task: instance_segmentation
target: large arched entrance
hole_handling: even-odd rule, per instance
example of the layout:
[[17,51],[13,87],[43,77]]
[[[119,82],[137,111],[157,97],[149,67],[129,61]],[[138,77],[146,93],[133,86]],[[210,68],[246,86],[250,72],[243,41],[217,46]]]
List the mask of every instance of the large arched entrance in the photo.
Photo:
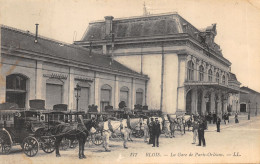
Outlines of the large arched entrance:
[[215,113],[218,114],[218,104],[219,98],[218,94],[215,94]]
[[191,90],[187,92],[189,93],[186,94],[186,112],[187,114],[191,114],[192,99],[192,91]]
[[6,77],[6,102],[12,103],[16,103],[17,104],[19,108],[25,108],[26,99],[27,89],[27,82],[28,78],[25,76],[21,74],[11,74]]

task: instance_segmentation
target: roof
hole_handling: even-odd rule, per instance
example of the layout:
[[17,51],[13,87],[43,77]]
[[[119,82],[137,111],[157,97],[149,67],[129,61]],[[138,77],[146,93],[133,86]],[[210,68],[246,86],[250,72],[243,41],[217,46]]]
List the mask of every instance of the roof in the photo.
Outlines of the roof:
[[229,79],[229,80],[233,80],[237,81],[236,75],[233,73],[229,72],[229,76],[230,74]]
[[[202,45],[204,46],[209,43],[205,43],[206,38],[204,33],[213,32],[214,35],[216,35],[216,23],[209,26],[202,30],[200,30],[195,27],[183,18],[177,13],[173,12],[174,13],[168,13],[153,15],[135,17],[121,18],[113,19],[112,27],[112,31],[114,34],[115,39],[128,38],[148,37],[155,36],[162,36],[174,34],[187,33],[194,39],[198,41]],[[102,40],[106,38],[105,33],[105,20],[101,21],[95,21],[90,23],[83,37],[79,42],[91,41],[95,41]],[[222,56],[222,53],[219,45],[213,42],[214,43],[210,43],[210,47],[216,52]]]
[[260,93],[254,90],[244,86],[239,89],[244,90],[250,92],[248,93],[260,94]]
[[75,45],[57,41],[47,38],[40,36],[37,43],[35,43],[35,35],[31,33],[17,29],[2,25],[1,26],[1,46],[6,46],[11,48],[15,48],[21,50],[27,50],[25,51],[40,53],[49,56],[58,57],[58,58],[76,62],[80,64],[86,64],[96,66],[100,68],[106,68],[115,71],[121,71],[124,73],[128,73],[147,78],[147,76],[136,72],[130,69],[116,61],[109,57],[92,52],[91,55],[89,50]]

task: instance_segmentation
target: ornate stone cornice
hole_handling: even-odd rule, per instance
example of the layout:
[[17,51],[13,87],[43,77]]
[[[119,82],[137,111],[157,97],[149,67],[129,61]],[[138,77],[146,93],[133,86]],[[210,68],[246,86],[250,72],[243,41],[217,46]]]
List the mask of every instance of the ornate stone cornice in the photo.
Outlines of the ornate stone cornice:
[[50,73],[52,74],[43,74],[43,77],[46,77],[58,79],[62,79],[66,80],[68,76],[69,75],[60,74],[54,73]]
[[88,82],[92,82],[95,80],[92,78],[86,77],[78,76],[73,79],[75,80]]

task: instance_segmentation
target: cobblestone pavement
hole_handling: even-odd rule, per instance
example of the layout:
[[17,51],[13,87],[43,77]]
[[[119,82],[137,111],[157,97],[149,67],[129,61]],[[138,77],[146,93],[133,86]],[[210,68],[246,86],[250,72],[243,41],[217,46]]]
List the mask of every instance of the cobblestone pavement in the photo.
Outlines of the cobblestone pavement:
[[222,120],[221,133],[216,132],[216,126],[211,124],[208,125],[208,129],[205,133],[206,143],[206,147],[197,146],[192,144],[192,132],[188,131],[183,136],[178,131],[175,138],[168,138],[163,135],[160,138],[160,147],[153,147],[144,142],[143,138],[139,139],[133,137],[134,142],[128,142],[129,149],[124,149],[122,139],[113,139],[110,144],[111,152],[105,152],[103,146],[96,146],[88,143],[85,148],[85,154],[87,158],[83,160],[78,159],[78,149],[69,149],[61,152],[62,157],[56,158],[55,153],[47,154],[40,150],[36,156],[31,158],[25,156],[21,150],[20,146],[15,146],[10,154],[0,156],[0,162],[4,164],[7,163],[53,163],[57,164],[62,163],[120,163],[185,163],[216,163],[223,162],[227,163],[231,162],[235,163],[248,162],[260,163],[259,153],[260,154],[259,148],[260,144],[259,138],[260,134],[260,117],[251,117],[250,121],[242,117],[239,124],[235,124],[232,119],[228,125],[224,125]]

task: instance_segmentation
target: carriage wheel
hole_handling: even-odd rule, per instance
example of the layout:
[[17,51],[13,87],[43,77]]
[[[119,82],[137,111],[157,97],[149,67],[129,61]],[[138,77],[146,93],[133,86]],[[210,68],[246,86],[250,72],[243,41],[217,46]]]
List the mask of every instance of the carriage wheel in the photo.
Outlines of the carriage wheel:
[[10,152],[11,148],[11,139],[7,133],[6,131],[1,130],[0,133],[0,153],[3,154],[8,154]]
[[100,133],[94,133],[96,134],[92,134],[91,137],[93,143],[98,146],[99,145],[103,144],[103,139]]
[[54,137],[50,137],[50,138],[43,139],[43,142],[41,143],[41,147],[44,152],[47,153],[52,153],[55,149],[55,138]]
[[26,137],[23,142],[23,150],[26,155],[30,157],[31,157],[35,156],[38,152],[39,146],[39,144],[36,138],[32,137],[28,136],[30,137]]
[[69,148],[70,144],[70,140],[63,138],[61,142],[60,148],[62,149],[60,150],[67,150]]

